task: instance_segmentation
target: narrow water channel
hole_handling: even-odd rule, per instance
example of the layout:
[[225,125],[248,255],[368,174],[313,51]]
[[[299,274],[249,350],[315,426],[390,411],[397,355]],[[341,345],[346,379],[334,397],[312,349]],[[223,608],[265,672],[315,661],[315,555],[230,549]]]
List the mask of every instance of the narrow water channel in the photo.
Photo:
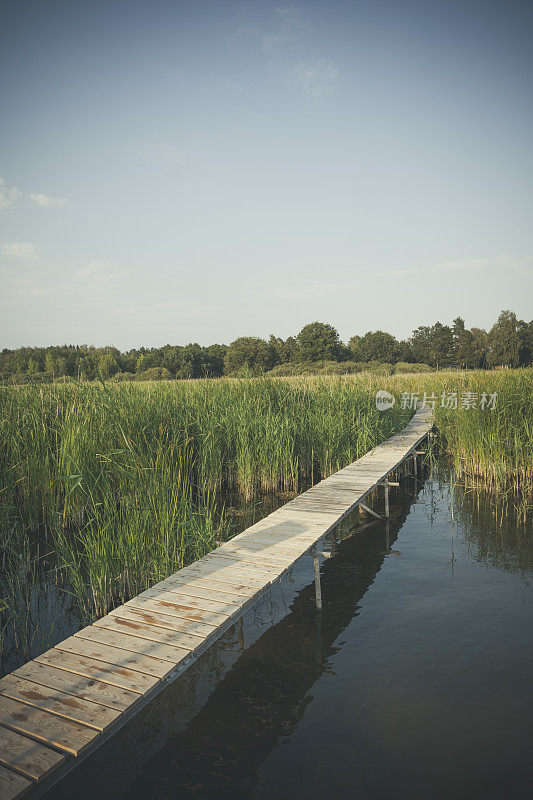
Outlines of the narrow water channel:
[[443,470],[396,496],[391,526],[351,519],[331,536],[332,557],[322,563],[323,611],[315,610],[311,558],[303,558],[271,593],[188,671],[49,794],[47,798],[165,800],[187,798],[201,800],[352,798],[466,799],[521,798],[529,795],[531,780],[533,617],[530,585],[533,569],[533,529],[509,517],[497,520],[488,497],[452,489],[449,475]]

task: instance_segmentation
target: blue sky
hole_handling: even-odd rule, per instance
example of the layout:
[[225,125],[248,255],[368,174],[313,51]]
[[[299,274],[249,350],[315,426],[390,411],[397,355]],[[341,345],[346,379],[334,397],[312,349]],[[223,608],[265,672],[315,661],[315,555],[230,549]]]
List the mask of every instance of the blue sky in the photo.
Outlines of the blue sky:
[[0,155],[0,347],[76,343],[120,346],[229,342],[240,335],[290,335],[315,318],[335,325],[344,339],[377,327],[405,337],[416,326],[463,316],[470,325],[489,327],[504,307],[530,320],[533,280],[533,209],[532,4],[450,0],[305,3],[288,6],[255,2],[91,1],[4,2],[0,11],[1,100]]

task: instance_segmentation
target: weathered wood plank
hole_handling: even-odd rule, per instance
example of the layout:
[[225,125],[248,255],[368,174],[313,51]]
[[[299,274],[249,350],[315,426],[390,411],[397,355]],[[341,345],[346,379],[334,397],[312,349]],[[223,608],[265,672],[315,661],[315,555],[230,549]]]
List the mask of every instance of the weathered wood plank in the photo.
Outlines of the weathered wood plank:
[[115,616],[125,619],[141,622],[158,627],[168,628],[204,638],[205,638],[215,631],[217,626],[178,617],[170,617],[159,611],[153,612],[128,605],[124,605],[110,612],[109,616]]
[[170,591],[178,591],[182,594],[194,598],[210,600],[214,602],[222,602],[239,608],[246,600],[254,597],[259,591],[255,586],[253,589],[238,582],[230,584],[216,581],[207,576],[198,576],[197,580],[179,578],[177,573],[153,587],[154,590],[163,589]]
[[260,550],[264,549],[267,554],[294,556],[298,556],[307,543],[305,539],[299,540],[297,535],[289,541],[283,541],[278,537],[268,534],[262,535],[258,533],[253,535],[233,538],[226,543],[229,546],[237,546]]
[[127,607],[150,611],[157,613],[161,613],[174,618],[178,618],[201,622],[217,627],[225,622],[228,617],[230,617],[235,610],[228,612],[228,607],[226,607],[226,613],[221,613],[217,611],[203,609],[184,603],[180,603],[179,599],[174,597],[167,592],[162,592],[160,597],[151,598],[149,597],[137,597],[125,604]]
[[185,633],[172,631],[143,623],[109,615],[99,620],[95,621],[95,626],[100,627],[117,632],[124,632],[133,634],[141,638],[175,646],[192,651],[196,649],[202,642],[204,638]]
[[216,550],[217,555],[231,559],[237,559],[239,563],[243,562],[261,566],[265,565],[272,569],[272,572],[277,575],[289,568],[299,556],[295,554],[279,554],[268,552],[266,543],[262,548],[250,548],[237,542],[234,544],[221,546]]
[[[26,777],[34,781],[40,781],[65,761],[65,755],[44,746],[29,738],[7,728],[0,726],[0,764],[21,773]],[[4,797],[0,789],[0,798]]]
[[0,696],[0,724],[18,732],[32,737],[62,751],[76,755],[80,754],[100,733],[96,730],[25,704],[4,696]]
[[15,671],[13,675],[24,678],[38,684],[65,692],[74,696],[95,702],[123,712],[139,699],[139,694],[94,679],[87,678],[37,662],[29,662]]
[[226,564],[225,560],[219,559],[217,563],[212,557],[208,561],[206,557],[199,562],[196,562],[197,566],[186,568],[182,577],[209,577],[221,583],[226,583],[230,584],[237,583],[246,585],[250,588],[260,589],[272,582],[272,573],[263,573],[260,575],[244,569],[243,565],[239,567],[235,564]]
[[0,767],[0,796],[1,800],[14,800],[27,794],[32,785],[32,781],[1,766]]
[[63,718],[71,720],[103,732],[119,717],[121,712],[99,704],[48,687],[42,686],[26,679],[11,675],[9,675],[0,680],[0,695],[13,699]]
[[259,578],[259,577],[227,565],[222,565],[211,562],[207,562],[202,559],[189,567],[168,577],[167,580],[172,580],[189,581],[192,583],[199,578],[204,578],[208,577],[212,580],[221,583],[241,586],[250,593],[263,587],[264,582],[269,580],[268,576]]
[[[83,647],[87,654],[94,651],[95,657],[112,664],[116,661],[112,651],[118,651],[121,655],[121,662],[129,665],[130,668],[148,675],[164,678],[172,672],[178,664],[190,655],[190,650],[149,640],[128,634],[96,626],[84,629],[73,638],[81,640],[76,645],[77,652]],[[97,651],[100,655],[96,657]]]
[[[157,598],[158,599],[164,598],[168,595],[168,600],[180,603],[200,611],[212,611],[227,616],[231,616],[240,605],[244,602],[232,595],[233,602],[229,602],[225,600],[213,600],[206,597],[191,595],[188,589],[193,588],[197,584],[170,582],[167,587],[163,581],[157,588],[148,589],[136,598],[149,599]],[[173,595],[177,593],[183,596],[183,600],[177,600]]]
[[63,648],[69,652],[89,657],[113,665],[146,675],[162,679],[166,677],[173,669],[175,664],[184,658],[189,652],[176,648],[165,651],[165,657],[161,656],[155,643],[124,633],[118,633],[93,625],[82,629],[66,642],[67,646]]
[[65,646],[67,641],[60,644],[63,649],[54,648],[39,656],[35,660],[39,662],[72,672],[83,676],[100,680],[122,688],[128,689],[142,695],[148,691],[159,682],[159,679],[124,667],[111,664],[88,657],[75,654],[67,651]]

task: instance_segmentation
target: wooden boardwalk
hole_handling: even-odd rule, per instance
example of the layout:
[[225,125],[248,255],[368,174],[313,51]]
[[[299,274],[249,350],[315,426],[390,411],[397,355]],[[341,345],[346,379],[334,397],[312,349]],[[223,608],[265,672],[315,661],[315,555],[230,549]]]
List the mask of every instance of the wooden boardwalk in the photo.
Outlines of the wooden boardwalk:
[[297,561],[373,491],[392,472],[414,453],[433,425],[427,409],[419,410],[405,429],[353,463],[314,486],[195,563],[174,574],[0,680],[0,800],[13,800],[31,791],[32,796],[40,795],[107,739],[213,643]]

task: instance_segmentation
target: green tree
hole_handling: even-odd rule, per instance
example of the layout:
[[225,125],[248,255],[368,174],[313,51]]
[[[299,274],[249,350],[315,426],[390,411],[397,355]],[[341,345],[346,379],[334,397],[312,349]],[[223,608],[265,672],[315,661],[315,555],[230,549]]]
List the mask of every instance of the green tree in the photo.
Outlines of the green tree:
[[223,375],[224,371],[224,359],[228,349],[227,345],[219,344],[214,344],[205,348],[206,363],[207,367],[206,374],[212,377],[219,377]]
[[474,334],[466,328],[464,321],[460,316],[453,321],[452,331],[453,341],[453,355],[456,365],[464,369],[478,367],[478,359],[475,346]]
[[519,323],[515,314],[507,309],[501,312],[497,321],[489,333],[489,362],[491,366],[503,366],[516,367],[520,362],[520,346]]
[[436,369],[449,365],[453,362],[453,336],[451,328],[440,323],[436,322],[432,328],[430,333],[431,351],[432,362]]
[[285,340],[283,348],[284,356],[284,363],[292,362],[296,362],[300,360],[300,349],[298,341],[295,337],[290,336]]
[[55,360],[52,353],[48,351],[45,356],[45,360],[44,371],[49,375],[53,377],[57,374],[57,369]]
[[306,362],[314,362],[324,360],[338,360],[342,351],[342,347],[337,330],[332,326],[328,324],[315,321],[304,326],[297,337],[300,353],[300,360]]
[[363,337],[355,336],[350,339],[349,346],[350,356],[356,361],[364,361],[362,362],[376,361],[390,363],[396,363],[399,358],[399,344],[395,337],[389,333],[378,330],[374,332],[367,332]]
[[38,362],[34,359],[30,358],[28,362],[27,373],[28,375],[33,376],[39,373],[39,366]]
[[433,362],[432,351],[432,341],[431,328],[427,326],[420,326],[414,330],[409,342],[414,361],[416,363],[423,363],[432,364]]
[[527,323],[523,321],[519,321],[518,324],[519,348],[519,362],[521,366],[531,365],[533,361],[533,321]]
[[358,335],[355,335],[350,338],[348,345],[350,352],[350,356],[352,360],[356,362],[360,362],[364,361],[363,354],[362,337]]
[[63,376],[67,375],[67,358],[64,356],[58,356],[56,363],[57,365],[57,376]]
[[225,369],[226,373],[231,374],[247,370],[254,374],[259,374],[270,369],[273,365],[271,360],[272,358],[272,353],[268,343],[263,339],[255,337],[240,337],[230,344],[225,356]]
[[119,371],[119,367],[116,358],[110,353],[105,353],[99,357],[98,366],[99,374],[103,380],[109,379]]

